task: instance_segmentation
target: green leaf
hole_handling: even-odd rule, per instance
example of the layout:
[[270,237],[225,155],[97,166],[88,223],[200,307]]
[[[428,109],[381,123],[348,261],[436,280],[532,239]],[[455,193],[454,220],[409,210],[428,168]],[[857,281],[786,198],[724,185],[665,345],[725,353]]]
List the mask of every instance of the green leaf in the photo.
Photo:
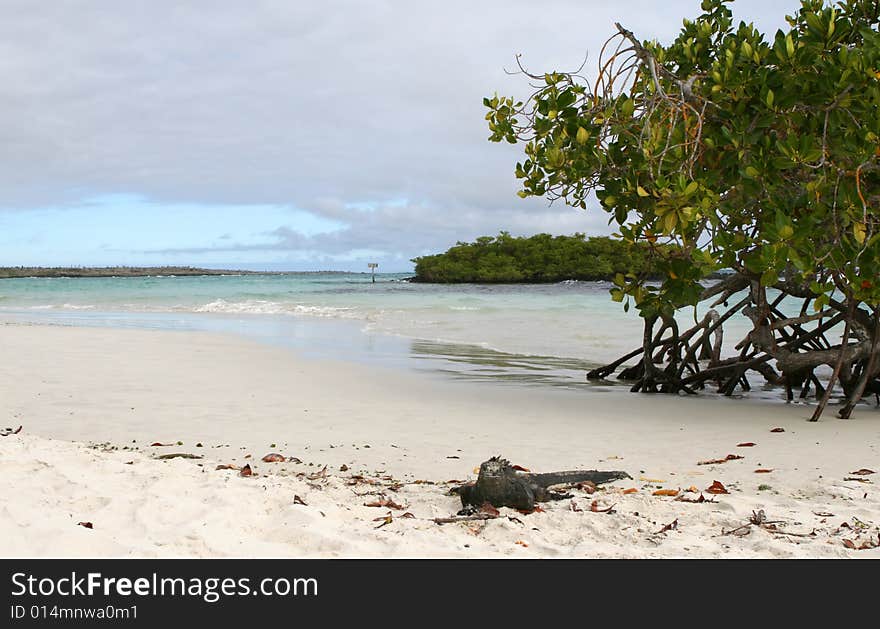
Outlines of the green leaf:
[[585,144],[589,139],[589,133],[584,127],[579,127],[576,136],[576,141],[580,144]]
[[637,193],[639,197],[647,197],[651,195],[641,186],[638,186],[637,189]]
[[863,244],[866,238],[866,231],[865,224],[860,222],[854,222],[852,228],[854,237],[859,244]]
[[771,286],[777,283],[778,279],[778,273],[773,267],[763,272],[760,279],[761,286]]

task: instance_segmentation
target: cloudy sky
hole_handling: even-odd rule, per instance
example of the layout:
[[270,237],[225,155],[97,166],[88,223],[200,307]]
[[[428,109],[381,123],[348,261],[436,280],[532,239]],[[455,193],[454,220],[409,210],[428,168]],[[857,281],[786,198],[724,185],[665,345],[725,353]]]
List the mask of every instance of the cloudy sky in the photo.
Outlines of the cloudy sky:
[[[602,2],[593,0],[416,1],[176,0],[0,0],[0,265],[143,265],[186,264],[259,268],[364,270],[367,261],[378,261],[382,271],[409,271],[411,258],[504,229],[516,234],[606,232],[606,217],[594,208],[586,212],[536,199],[519,200],[513,170],[520,148],[488,143],[481,99],[494,92],[521,97],[528,92],[523,76],[507,76],[518,52],[533,71],[575,69],[587,54],[589,70],[617,20],[643,38],[672,39],[684,18],[700,14],[699,0]],[[794,0],[739,0],[732,5],[736,16],[773,32],[798,5]]]

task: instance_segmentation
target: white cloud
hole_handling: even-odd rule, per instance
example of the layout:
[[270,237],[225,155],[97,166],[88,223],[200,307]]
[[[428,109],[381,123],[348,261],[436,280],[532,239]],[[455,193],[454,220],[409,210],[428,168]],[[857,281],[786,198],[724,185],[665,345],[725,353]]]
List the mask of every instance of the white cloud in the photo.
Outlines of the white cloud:
[[[446,1],[441,3],[333,1],[310,3],[277,0],[186,2],[175,0],[42,2],[6,0],[0,28],[0,134],[0,209],[71,206],[84,198],[117,193],[141,195],[153,202],[216,204],[279,204],[344,221],[349,229],[314,238],[327,254],[351,247],[368,247],[406,256],[498,229],[560,232],[601,230],[606,218],[536,201],[525,204],[516,198],[513,165],[520,155],[518,148],[488,143],[481,98],[496,91],[522,96],[528,88],[522,78],[506,76],[517,52],[535,70],[575,68],[588,51],[591,64],[618,20],[643,37],[671,38],[684,17],[699,14],[699,0],[607,2]],[[773,30],[795,3],[735,2],[734,12]],[[289,242],[282,225],[272,244]],[[363,212],[365,202],[377,209]]]

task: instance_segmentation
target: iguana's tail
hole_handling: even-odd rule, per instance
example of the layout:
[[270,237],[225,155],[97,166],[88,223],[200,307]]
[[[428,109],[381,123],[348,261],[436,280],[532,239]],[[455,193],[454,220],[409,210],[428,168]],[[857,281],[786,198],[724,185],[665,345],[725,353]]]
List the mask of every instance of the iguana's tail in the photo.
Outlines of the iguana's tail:
[[576,471],[566,471],[546,473],[534,473],[528,474],[529,479],[540,486],[545,488],[553,485],[568,484],[572,484],[585,481],[590,481],[596,484],[600,484],[619,480],[632,478],[629,474],[623,471],[574,470]]

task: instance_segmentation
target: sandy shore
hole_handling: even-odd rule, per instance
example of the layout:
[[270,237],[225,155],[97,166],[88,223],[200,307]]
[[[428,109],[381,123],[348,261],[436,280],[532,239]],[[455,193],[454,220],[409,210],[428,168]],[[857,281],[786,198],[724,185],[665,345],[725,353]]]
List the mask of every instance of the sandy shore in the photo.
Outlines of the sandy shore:
[[[305,360],[288,351],[217,334],[0,324],[0,394],[4,416],[0,426],[23,427],[20,434],[0,437],[0,473],[5,481],[0,511],[0,556],[187,557],[303,557],[880,557],[880,515],[879,474],[853,474],[864,469],[880,472],[880,412],[866,406],[849,422],[829,416],[817,424],[806,423],[811,407],[736,400],[635,395],[625,393],[466,383],[342,363]],[[445,481],[474,479],[474,467],[494,453],[535,471],[581,468],[625,469],[635,480],[614,482],[591,495],[575,489],[573,499],[548,503],[544,512],[525,515],[504,508],[495,520],[438,525],[432,518],[453,516],[460,506]],[[216,470],[217,464],[251,465],[257,475],[242,478],[236,470]],[[302,462],[263,463],[261,457],[274,451]],[[156,455],[188,453],[205,458],[157,460]],[[713,496],[704,490],[718,480],[730,493]],[[700,462],[731,454],[744,458],[700,466]],[[363,505],[389,498],[401,509]],[[762,526],[748,523],[759,509],[767,518]],[[677,496],[653,495],[658,489],[681,490]]]

